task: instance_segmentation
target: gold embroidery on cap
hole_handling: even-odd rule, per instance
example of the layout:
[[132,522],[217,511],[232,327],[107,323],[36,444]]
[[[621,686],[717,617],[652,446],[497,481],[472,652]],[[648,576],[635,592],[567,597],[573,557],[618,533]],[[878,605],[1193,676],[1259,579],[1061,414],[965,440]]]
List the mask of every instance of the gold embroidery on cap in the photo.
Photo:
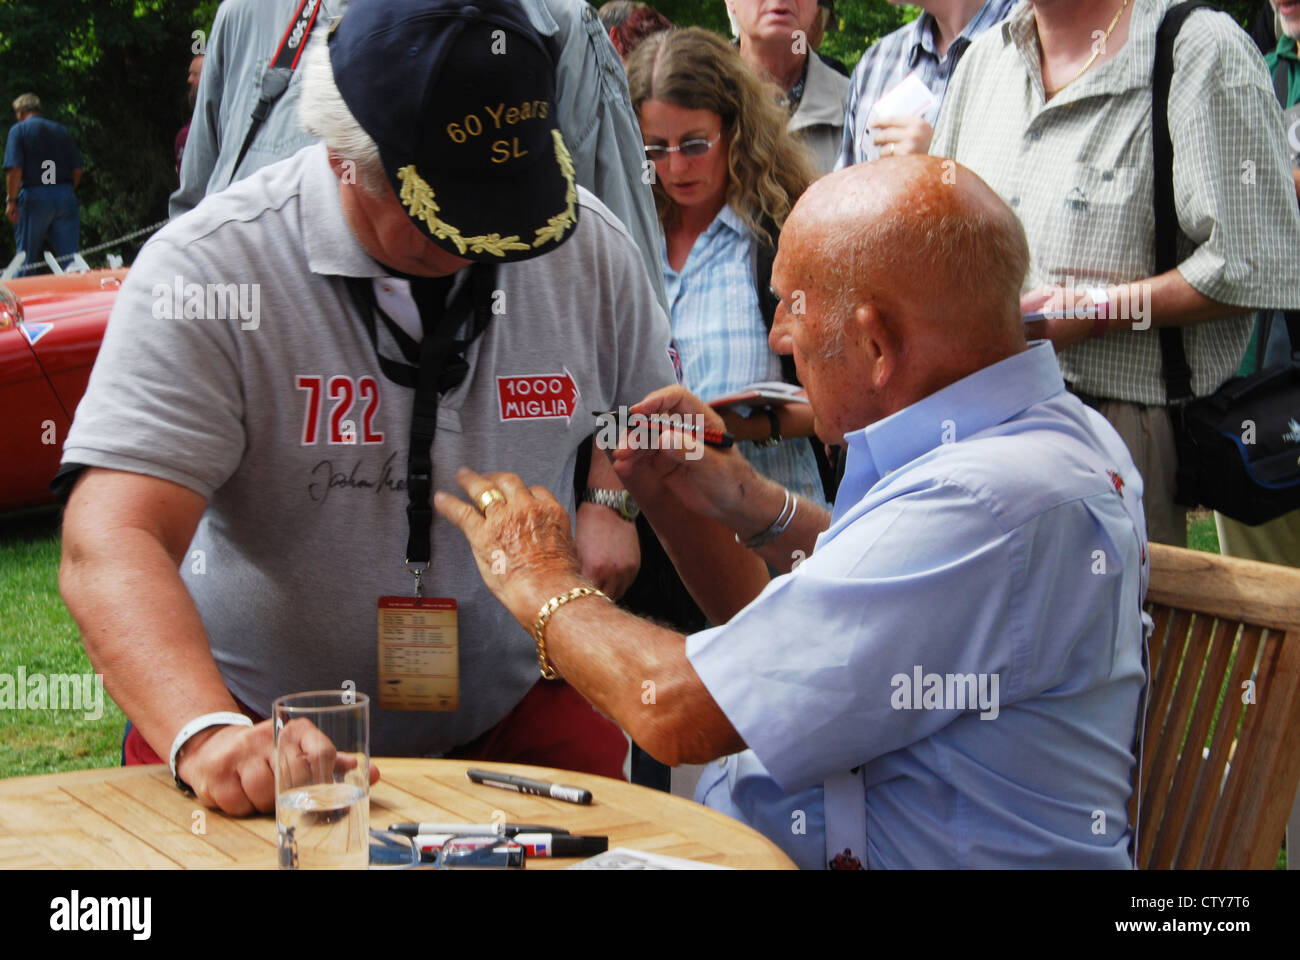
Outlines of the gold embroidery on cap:
[[486,252],[495,256],[504,257],[509,250],[530,250],[529,244],[520,242],[518,235],[502,238],[499,233],[464,238],[457,228],[440,220],[438,216],[440,209],[435,201],[433,188],[420,177],[414,165],[406,165],[396,172],[402,186],[399,198],[412,216],[426,223],[435,238],[452,241],[461,255],[468,250],[474,253]]
[[[457,228],[439,219],[440,208],[436,202],[433,188],[419,176],[414,164],[398,168],[397,175],[402,185],[399,198],[411,216],[426,223],[432,235],[437,239],[450,240],[462,255],[468,250],[476,254],[485,252],[503,258],[508,251],[529,250],[530,245],[520,241],[519,236],[502,237],[497,233],[464,238]],[[553,130],[556,159],[567,182],[565,210],[549,219],[547,226],[536,229],[536,238],[531,247],[536,248],[549,241],[560,242],[566,231],[576,223],[576,206],[577,196],[573,161],[559,131]]]
[[552,130],[554,140],[556,159],[567,182],[566,199],[566,210],[548,219],[548,225],[537,229],[533,247],[536,248],[549,241],[560,242],[566,231],[576,223],[576,205],[577,195],[575,181],[575,168],[570,154],[564,142],[560,130]]

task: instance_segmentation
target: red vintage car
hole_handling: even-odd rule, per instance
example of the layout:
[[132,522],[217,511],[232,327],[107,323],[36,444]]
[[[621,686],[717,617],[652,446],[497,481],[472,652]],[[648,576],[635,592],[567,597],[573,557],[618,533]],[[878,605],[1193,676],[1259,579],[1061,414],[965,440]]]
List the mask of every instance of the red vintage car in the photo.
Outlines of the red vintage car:
[[108,317],[127,269],[116,269],[0,281],[0,512],[53,501],[48,485],[58,469],[63,444],[101,344]]

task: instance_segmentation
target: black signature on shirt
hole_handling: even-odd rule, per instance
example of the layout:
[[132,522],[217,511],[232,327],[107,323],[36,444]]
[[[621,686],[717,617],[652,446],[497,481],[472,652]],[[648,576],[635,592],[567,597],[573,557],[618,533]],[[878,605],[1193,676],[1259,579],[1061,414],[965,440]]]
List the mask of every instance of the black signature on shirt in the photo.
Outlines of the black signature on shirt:
[[361,458],[354,461],[350,471],[335,470],[333,461],[328,459],[322,460],[315,465],[310,472],[312,479],[307,486],[307,491],[312,501],[322,504],[327,500],[331,491],[337,488],[357,490],[372,490],[377,494],[386,490],[400,492],[406,489],[405,477],[396,475],[392,467],[397,454],[395,450],[385,461],[377,477],[366,476]]

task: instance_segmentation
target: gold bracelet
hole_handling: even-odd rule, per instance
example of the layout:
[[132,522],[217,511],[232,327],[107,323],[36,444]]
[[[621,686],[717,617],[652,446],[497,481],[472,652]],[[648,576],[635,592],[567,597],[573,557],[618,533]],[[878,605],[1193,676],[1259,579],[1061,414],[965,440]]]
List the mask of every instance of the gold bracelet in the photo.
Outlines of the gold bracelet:
[[553,597],[540,608],[533,630],[536,641],[538,659],[541,676],[548,680],[558,679],[559,675],[551,664],[547,655],[544,632],[551,616],[563,605],[571,600],[590,595],[597,595],[613,603],[611,598],[598,589],[584,586],[575,588],[567,593]]

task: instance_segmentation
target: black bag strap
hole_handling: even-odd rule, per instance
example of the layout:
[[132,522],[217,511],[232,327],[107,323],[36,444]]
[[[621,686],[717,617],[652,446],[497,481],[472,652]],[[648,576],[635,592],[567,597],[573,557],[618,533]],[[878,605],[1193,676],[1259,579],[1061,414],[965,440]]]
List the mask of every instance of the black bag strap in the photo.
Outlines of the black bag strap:
[[[760,309],[766,331],[770,333],[779,301],[771,288],[771,276],[780,235],[780,230],[771,217],[765,217],[760,223],[770,239],[766,240],[760,235],[755,235],[751,244],[751,266]],[[843,456],[837,456],[834,464],[828,456],[825,447],[817,436],[808,437],[816,461],[826,500],[833,503],[843,471]],[[784,381],[793,384],[800,384],[792,354],[784,354],[779,357]]]
[[1287,103],[1289,88],[1289,67],[1284,57],[1278,56],[1272,76],[1274,91],[1279,103],[1285,108]]
[[[1154,233],[1157,275],[1177,267],[1177,240],[1179,233],[1173,182],[1173,146],[1168,123],[1168,102],[1173,72],[1173,54],[1174,42],[1186,19],[1195,9],[1209,5],[1195,0],[1187,0],[1168,9],[1158,29],[1152,79],[1152,121],[1154,184]],[[1159,330],[1163,375],[1167,392],[1167,402],[1171,405],[1193,398],[1191,386],[1192,372],[1186,358],[1183,333],[1181,327],[1163,327]]]
[[[766,330],[770,333],[779,301],[771,289],[771,277],[780,231],[771,217],[765,217],[760,224],[770,238],[768,242],[759,235],[754,235],[751,247],[751,263],[760,309]],[[780,358],[784,382],[795,384],[799,383],[792,355],[782,355]]]
[[227,186],[234,181],[235,175],[271,108],[287,89],[293,73],[297,66],[316,21],[322,0],[300,0],[261,84],[261,96],[252,113],[252,120],[232,169]]

